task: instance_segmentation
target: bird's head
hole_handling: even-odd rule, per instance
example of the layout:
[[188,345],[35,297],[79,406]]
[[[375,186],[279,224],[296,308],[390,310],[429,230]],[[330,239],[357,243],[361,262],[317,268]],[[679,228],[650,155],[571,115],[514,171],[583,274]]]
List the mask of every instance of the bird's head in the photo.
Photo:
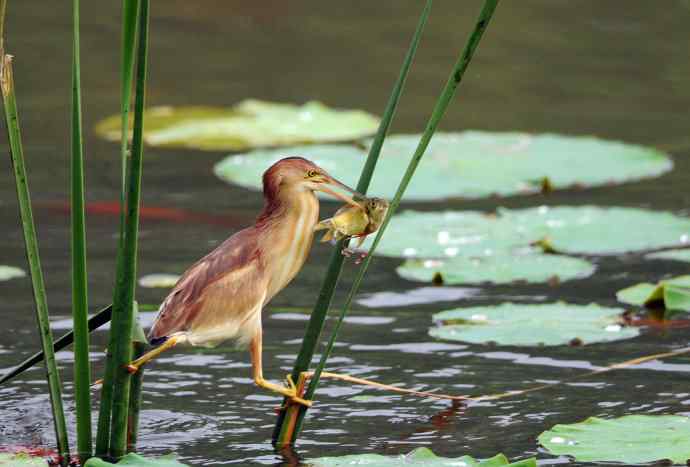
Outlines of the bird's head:
[[[349,204],[359,206],[355,199],[365,199],[362,195],[328,174],[325,170],[309,160],[299,157],[289,157],[280,160],[275,163],[264,173],[263,178],[264,196],[270,200],[276,198],[282,191],[301,192],[309,192],[320,191],[328,194]],[[353,194],[352,198],[334,190],[340,189]]]

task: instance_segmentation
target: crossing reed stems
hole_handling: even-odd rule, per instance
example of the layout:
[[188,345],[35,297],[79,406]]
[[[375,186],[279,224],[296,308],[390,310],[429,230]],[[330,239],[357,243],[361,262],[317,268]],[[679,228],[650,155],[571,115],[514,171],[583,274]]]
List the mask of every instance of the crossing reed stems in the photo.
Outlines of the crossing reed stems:
[[[300,374],[308,369],[319,342],[319,338],[339,279],[344,259],[340,252],[349,245],[347,240],[340,240],[336,245],[331,256],[330,262],[308,325],[303,342],[292,373],[293,380],[298,381]],[[417,26],[396,81],[388,101],[379,127],[371,146],[356,189],[361,193],[366,193],[375,169],[383,142],[393,119],[401,95],[425,25],[432,5],[432,0],[428,0],[420,16]],[[284,446],[293,443],[295,416],[295,409],[287,410],[285,403],[283,408],[279,413],[273,434],[273,443],[277,446]]]

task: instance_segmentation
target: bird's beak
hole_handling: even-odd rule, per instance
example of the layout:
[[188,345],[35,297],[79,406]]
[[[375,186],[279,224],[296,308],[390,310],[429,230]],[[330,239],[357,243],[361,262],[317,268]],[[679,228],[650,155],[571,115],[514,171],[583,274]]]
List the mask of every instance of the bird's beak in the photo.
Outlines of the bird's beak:
[[[319,184],[316,190],[326,193],[346,203],[356,207],[362,207],[355,199],[365,199],[365,196],[357,192],[353,189],[333,178],[329,176],[330,177],[325,178],[323,182]],[[352,197],[335,191],[333,188],[339,188],[352,194]]]

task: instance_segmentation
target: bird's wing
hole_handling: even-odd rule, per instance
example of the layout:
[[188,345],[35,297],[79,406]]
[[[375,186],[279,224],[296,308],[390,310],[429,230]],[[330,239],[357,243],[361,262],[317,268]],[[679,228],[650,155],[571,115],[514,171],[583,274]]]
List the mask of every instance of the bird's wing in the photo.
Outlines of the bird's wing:
[[149,341],[154,342],[177,332],[189,331],[194,332],[210,326],[219,326],[231,321],[243,320],[247,311],[261,306],[265,292],[262,260],[255,233],[251,228],[237,233],[188,269],[179,280],[163,303],[149,333]]

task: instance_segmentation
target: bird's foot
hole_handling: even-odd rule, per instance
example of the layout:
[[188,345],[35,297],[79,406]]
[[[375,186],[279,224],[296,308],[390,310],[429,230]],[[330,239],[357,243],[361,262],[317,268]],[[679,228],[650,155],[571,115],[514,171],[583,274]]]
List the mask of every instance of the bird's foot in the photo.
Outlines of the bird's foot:
[[347,258],[350,258],[355,252],[353,249],[349,248],[345,248],[341,250],[342,257],[343,256]]
[[312,401],[303,399],[297,395],[297,389],[292,379],[291,375],[288,374],[286,386],[282,386],[271,383],[261,378],[255,378],[255,384],[260,387],[264,388],[282,395],[288,398],[292,402],[308,407],[312,407]]

